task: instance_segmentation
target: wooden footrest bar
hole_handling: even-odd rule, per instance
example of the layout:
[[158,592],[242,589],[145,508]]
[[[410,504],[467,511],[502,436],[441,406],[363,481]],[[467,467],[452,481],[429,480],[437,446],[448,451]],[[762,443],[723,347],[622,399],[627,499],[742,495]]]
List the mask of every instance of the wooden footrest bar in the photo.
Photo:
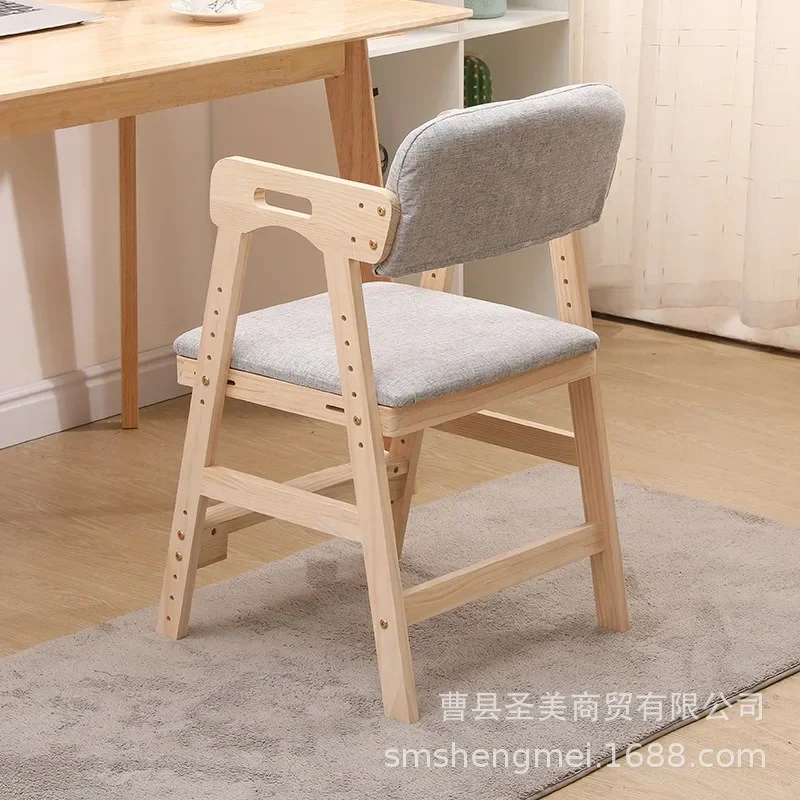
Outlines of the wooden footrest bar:
[[437,429],[458,435],[571,465],[577,467],[577,453],[574,434],[572,432],[487,410],[485,410],[436,425]]
[[[199,562],[200,568],[226,558],[227,553],[228,534],[273,518],[274,514],[267,514],[242,508],[238,505],[226,501],[210,507],[207,511],[203,533],[203,538]],[[293,488],[305,492],[316,493],[330,497],[343,494],[352,489],[352,469],[350,464],[342,464],[292,479],[284,484],[279,483],[274,485]],[[393,480],[401,477],[407,473],[408,463],[406,459],[386,453],[386,466],[391,489]]]
[[274,517],[333,535],[356,541],[361,541],[358,510],[353,504],[309,492],[305,490],[220,466],[205,467],[200,492],[203,496],[224,502],[268,516]]
[[603,547],[600,525],[596,523],[588,523],[574,529],[558,534],[536,543],[528,545],[420,584],[404,592],[404,599],[408,624],[413,624],[566,565],[602,551]]

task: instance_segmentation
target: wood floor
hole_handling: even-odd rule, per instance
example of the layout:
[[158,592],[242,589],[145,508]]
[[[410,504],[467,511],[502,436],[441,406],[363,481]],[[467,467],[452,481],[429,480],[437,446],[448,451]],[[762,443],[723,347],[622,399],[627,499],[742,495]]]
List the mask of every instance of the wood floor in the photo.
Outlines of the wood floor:
[[[188,403],[185,397],[142,410],[141,430],[121,432],[115,419],[0,451],[0,654],[8,654],[157,602]],[[602,341],[599,359],[614,475],[800,525],[800,358],[609,321],[596,322]],[[621,767],[601,770],[558,793],[559,800],[664,798],[781,800],[798,797],[797,768],[800,763],[800,676],[765,691],[764,720],[705,720],[660,740],[666,746],[676,741],[686,746],[687,761],[693,761],[701,748],[764,748],[767,768]],[[229,400],[219,456],[221,463],[281,480],[344,461],[346,448],[342,429]],[[426,434],[415,502],[420,503],[538,463],[538,459],[436,432]],[[275,521],[233,535],[230,557],[200,572],[199,585],[224,579],[321,540],[322,536]],[[565,391],[558,390],[497,407],[551,425],[570,427]]]

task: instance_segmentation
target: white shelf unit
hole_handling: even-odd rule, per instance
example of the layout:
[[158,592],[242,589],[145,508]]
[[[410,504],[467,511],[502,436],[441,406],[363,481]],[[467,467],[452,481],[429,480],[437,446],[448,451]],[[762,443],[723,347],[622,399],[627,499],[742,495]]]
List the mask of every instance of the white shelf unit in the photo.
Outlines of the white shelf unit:
[[567,21],[569,17],[568,12],[564,11],[517,7],[511,7],[503,17],[494,19],[468,20],[458,23],[370,40],[369,44],[370,56],[374,58],[482,37],[559,22]]
[[[522,97],[568,83],[568,11],[564,8],[542,8],[529,3],[510,7],[505,17],[486,20],[469,20],[451,25],[372,40],[370,46],[373,81],[379,92],[375,100],[379,137],[391,159],[400,143],[409,131],[444,111],[463,106],[463,60],[465,52],[474,53],[485,60],[491,71],[494,100],[504,100]],[[467,295],[554,315],[555,305],[548,249],[545,245],[465,266],[459,273],[455,289]],[[549,0],[555,6],[560,0]]]
[[[484,57],[491,70],[495,100],[516,98],[568,83],[568,0],[514,0],[505,17],[489,20],[473,20],[370,41],[373,84],[380,91],[375,100],[380,140],[392,157],[406,133],[442,112],[463,106],[463,60],[465,51]],[[211,113],[212,162],[225,156],[237,154],[336,175],[337,170],[322,81],[213,102]],[[318,251],[286,230],[268,229],[255,233],[243,302],[245,311],[324,291],[324,273]],[[555,304],[546,248],[535,248],[489,261],[465,265],[455,287],[466,294],[552,314]],[[453,5],[462,5],[464,0],[438,0]]]

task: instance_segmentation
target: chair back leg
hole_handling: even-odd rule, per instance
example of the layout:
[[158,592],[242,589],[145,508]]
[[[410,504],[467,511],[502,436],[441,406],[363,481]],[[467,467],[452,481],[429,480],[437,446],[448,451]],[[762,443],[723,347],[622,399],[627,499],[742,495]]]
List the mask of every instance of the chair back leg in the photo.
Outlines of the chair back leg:
[[223,408],[234,335],[240,302],[250,236],[221,228],[217,237],[203,322],[200,351],[197,363],[198,374],[193,389],[166,563],[156,630],[161,635],[174,640],[186,636],[202,541],[205,516],[208,500],[200,494],[204,468],[213,462]]
[[413,495],[415,490],[416,475],[419,461],[424,431],[423,429],[390,440],[389,450],[392,454],[405,459],[408,463],[408,470],[405,476],[398,481],[399,485],[398,489],[399,495],[392,502],[392,512],[398,557],[402,555],[406,529]]
[[569,393],[585,517],[586,522],[599,522],[604,548],[590,557],[598,622],[603,627],[626,632],[629,627],[629,617],[615,507],[615,503],[598,378],[593,375],[569,384]]
[[418,706],[408,638],[408,632],[383,445],[369,344],[359,264],[344,257],[325,254],[325,265],[347,422],[347,430],[356,502],[358,512],[385,715],[403,722],[415,722],[418,718]]

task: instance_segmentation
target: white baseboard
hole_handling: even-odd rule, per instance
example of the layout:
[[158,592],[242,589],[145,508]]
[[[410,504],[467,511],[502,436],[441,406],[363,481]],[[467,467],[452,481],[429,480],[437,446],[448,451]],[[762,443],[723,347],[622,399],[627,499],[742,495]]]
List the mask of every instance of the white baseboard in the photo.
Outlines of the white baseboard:
[[[116,360],[58,376],[0,393],[0,449],[119,414],[121,410],[120,392],[121,388],[120,362]],[[145,406],[188,393],[189,389],[177,384],[175,355],[170,345],[140,354],[140,372],[139,405]]]

